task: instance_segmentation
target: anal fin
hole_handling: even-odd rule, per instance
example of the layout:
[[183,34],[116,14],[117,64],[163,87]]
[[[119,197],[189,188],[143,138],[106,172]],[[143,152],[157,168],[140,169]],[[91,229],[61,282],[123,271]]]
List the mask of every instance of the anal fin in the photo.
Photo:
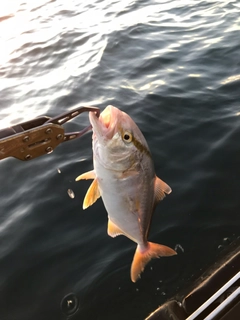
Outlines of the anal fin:
[[123,231],[118,227],[109,219],[108,222],[108,229],[107,231],[109,236],[113,237],[113,238],[119,235],[124,235]]

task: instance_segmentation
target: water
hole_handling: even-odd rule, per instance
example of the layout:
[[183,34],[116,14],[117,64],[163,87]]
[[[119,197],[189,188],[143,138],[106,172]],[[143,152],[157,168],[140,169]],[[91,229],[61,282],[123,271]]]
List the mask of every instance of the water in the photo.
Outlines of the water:
[[[75,177],[92,168],[91,134],[60,146],[51,154],[25,163],[11,158],[1,161],[0,224],[0,313],[2,320],[67,319],[60,309],[60,302],[67,293],[74,292],[80,300],[79,310],[71,319],[143,319],[159,305],[192,283],[205,267],[215,260],[226,244],[225,237],[231,241],[239,236],[239,197],[240,155],[239,151],[240,125],[240,22],[238,1],[106,1],[76,1],[16,0],[0,3],[0,89],[0,127],[2,128],[43,115],[54,116],[80,105],[97,105],[102,109],[109,104],[115,105],[127,112],[137,123],[148,141],[154,160],[157,174],[171,186],[174,191],[157,208],[153,218],[149,240],[177,248],[178,256],[150,262],[138,283],[131,283],[129,273],[135,245],[124,237],[111,238],[106,235],[107,216],[101,200],[84,212],[81,207],[89,182],[75,182]],[[77,131],[88,125],[88,116],[84,113],[66,126],[68,131]],[[68,188],[75,194],[74,198],[69,197]]]

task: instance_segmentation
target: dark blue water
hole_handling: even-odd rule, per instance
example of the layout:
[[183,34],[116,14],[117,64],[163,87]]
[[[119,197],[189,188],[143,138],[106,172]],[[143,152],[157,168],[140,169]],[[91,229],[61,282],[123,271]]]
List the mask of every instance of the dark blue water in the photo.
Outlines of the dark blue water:
[[[157,174],[172,187],[173,191],[157,208],[153,218],[149,240],[177,248],[179,254],[175,257],[151,261],[137,284],[132,283],[129,275],[135,244],[125,237],[110,238],[107,234],[107,215],[101,200],[85,211],[82,210],[82,201],[89,185],[87,181],[75,182],[75,177],[92,168],[91,134],[87,134],[84,138],[63,144],[51,154],[28,162],[23,162],[11,158],[0,161],[0,320],[67,319],[60,309],[60,302],[66,294],[73,292],[78,296],[80,303],[79,309],[72,319],[143,319],[162,303],[190,285],[203,269],[218,257],[223,247],[239,236],[240,220],[239,210],[240,206],[240,17],[239,1],[129,1],[76,1],[16,0],[0,4],[0,124],[2,128],[43,115],[54,116],[80,105],[96,105],[102,109],[111,103],[125,111],[136,121],[146,138],[153,155]],[[79,130],[88,125],[88,115],[84,114],[74,119],[67,127],[68,132]],[[68,188],[74,190],[75,198],[71,199],[67,193]]]

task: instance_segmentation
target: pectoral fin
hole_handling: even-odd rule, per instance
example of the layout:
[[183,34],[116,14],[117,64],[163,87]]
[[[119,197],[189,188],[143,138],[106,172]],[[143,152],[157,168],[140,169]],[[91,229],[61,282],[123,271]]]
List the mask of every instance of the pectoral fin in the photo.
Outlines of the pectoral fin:
[[155,189],[154,187],[155,195],[155,204],[156,204],[164,198],[166,194],[170,194],[172,191],[172,189],[163,181],[160,178],[156,177],[155,182]]
[[97,179],[94,179],[94,180],[90,186],[85,196],[83,204],[83,209],[85,209],[92,205],[92,204],[96,202],[96,201],[100,196],[99,188],[98,187],[98,183]]
[[78,176],[75,180],[75,181],[84,180],[84,179],[86,180],[91,179],[95,179],[96,177],[94,170],[93,170],[86,172]]
[[109,219],[108,222],[108,229],[107,231],[109,236],[113,237],[113,238],[119,235],[123,235],[124,234],[122,230],[119,228]]

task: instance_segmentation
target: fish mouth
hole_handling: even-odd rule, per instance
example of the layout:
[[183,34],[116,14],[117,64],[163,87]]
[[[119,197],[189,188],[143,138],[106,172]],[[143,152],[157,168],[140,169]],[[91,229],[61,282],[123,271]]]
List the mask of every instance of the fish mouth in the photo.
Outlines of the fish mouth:
[[92,129],[95,136],[100,140],[110,139],[114,136],[117,120],[117,113],[118,109],[112,106],[107,106],[103,111],[98,118],[95,112],[89,112],[89,119],[92,126]]

